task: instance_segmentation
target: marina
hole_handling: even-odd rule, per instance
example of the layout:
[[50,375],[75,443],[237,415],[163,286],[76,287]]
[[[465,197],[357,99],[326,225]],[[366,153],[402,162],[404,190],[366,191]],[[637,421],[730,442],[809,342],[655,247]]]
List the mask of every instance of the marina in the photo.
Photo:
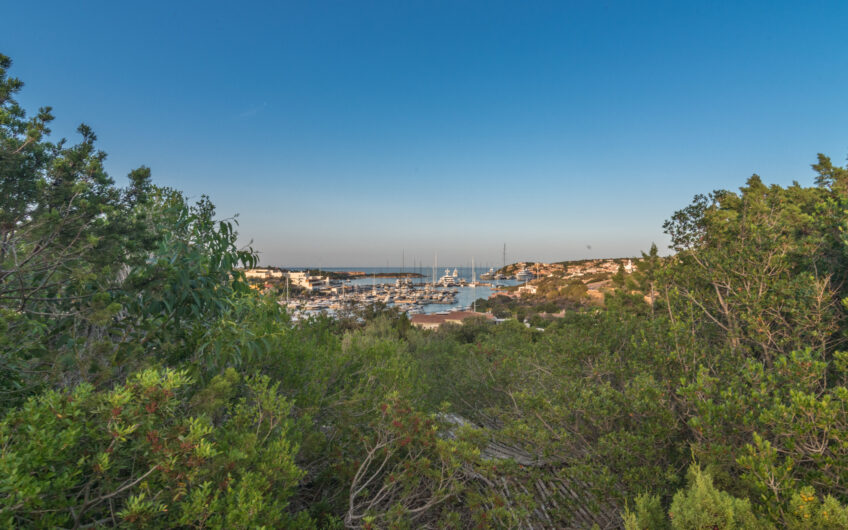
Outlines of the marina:
[[328,281],[321,284],[321,288],[304,296],[282,296],[280,302],[298,319],[322,313],[332,315],[343,313],[378,304],[397,309],[409,315],[420,314],[434,314],[460,310],[473,310],[475,300],[490,297],[498,288],[519,285],[521,281],[513,279],[501,279],[484,282],[477,281],[477,271],[472,267],[447,267],[439,278],[386,277],[392,275],[402,275],[409,272],[399,268],[337,268],[325,269],[326,273],[365,272],[352,279]]

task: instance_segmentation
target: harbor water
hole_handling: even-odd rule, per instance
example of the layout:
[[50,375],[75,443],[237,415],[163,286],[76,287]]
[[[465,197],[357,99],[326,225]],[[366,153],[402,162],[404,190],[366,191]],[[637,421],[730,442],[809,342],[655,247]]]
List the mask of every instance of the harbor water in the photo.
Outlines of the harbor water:
[[[345,281],[345,285],[365,287],[373,285],[394,284],[398,278],[375,277],[380,274],[417,273],[425,276],[421,278],[410,278],[416,287],[422,287],[426,284],[432,284],[434,280],[432,268],[424,269],[373,267],[342,267],[340,268],[323,268],[322,271],[335,272],[361,271],[367,274],[363,277]],[[465,286],[457,286],[450,288],[457,290],[456,298],[453,304],[429,304],[421,306],[421,311],[425,314],[471,308],[475,300],[480,298],[487,299],[493,292],[493,286],[513,286],[522,283],[515,280],[496,280],[483,281],[491,286],[479,285],[475,287]],[[480,275],[485,273],[489,270],[477,268],[473,276],[471,267],[442,267],[436,270],[435,281],[444,275],[447,268],[451,276],[456,269],[457,273],[456,279],[466,282],[471,282],[474,276],[480,282]]]

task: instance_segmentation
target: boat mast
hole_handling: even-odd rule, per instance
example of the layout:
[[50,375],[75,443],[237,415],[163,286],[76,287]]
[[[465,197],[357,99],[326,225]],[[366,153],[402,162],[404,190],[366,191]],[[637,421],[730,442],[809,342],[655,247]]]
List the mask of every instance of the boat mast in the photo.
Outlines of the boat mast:
[[476,312],[476,285],[477,287],[476,281],[476,277],[474,263],[474,258],[472,256],[472,287],[473,307],[473,311]]
[[432,276],[432,284],[435,289],[435,283],[436,283],[435,279],[437,263],[437,254],[438,253],[434,252],[434,262]]

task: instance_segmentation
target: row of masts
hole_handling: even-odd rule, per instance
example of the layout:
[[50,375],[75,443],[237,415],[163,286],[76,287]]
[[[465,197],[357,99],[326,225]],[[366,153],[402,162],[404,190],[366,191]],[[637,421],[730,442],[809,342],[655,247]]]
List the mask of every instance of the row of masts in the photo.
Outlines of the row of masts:
[[[436,277],[436,272],[438,268],[438,257],[437,252],[434,252],[434,259],[432,269],[432,285],[435,286],[437,282]],[[472,278],[472,286],[476,286],[476,271],[474,263],[474,259],[473,256],[471,260]],[[402,249],[401,266],[401,274],[405,273],[405,249]],[[502,267],[506,268],[506,244],[503,245],[502,262]],[[423,267],[420,261],[417,268],[413,258],[413,270],[417,270],[418,274],[423,275],[421,271]],[[387,259],[386,269],[390,269],[388,260]],[[372,278],[372,283],[376,281],[376,277]],[[288,281],[287,283],[287,300],[288,298]]]
[[[432,269],[432,285],[436,286],[436,272],[438,268],[438,253],[434,251],[434,259]],[[476,271],[473,256],[471,260],[472,282],[472,286],[476,287]],[[502,260],[502,268],[506,269],[506,244],[503,245]],[[405,249],[402,250],[401,273],[405,273]],[[413,260],[413,269],[415,269],[415,265]],[[420,264],[419,266],[419,275],[420,273]],[[388,269],[388,262],[387,267]]]

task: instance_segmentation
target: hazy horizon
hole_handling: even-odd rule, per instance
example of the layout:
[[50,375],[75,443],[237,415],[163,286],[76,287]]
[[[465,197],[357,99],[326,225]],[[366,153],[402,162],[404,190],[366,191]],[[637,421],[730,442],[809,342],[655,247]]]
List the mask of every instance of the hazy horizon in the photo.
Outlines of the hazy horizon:
[[[282,264],[261,262],[260,267],[275,267],[295,269],[308,269],[344,270],[365,269],[405,270],[409,272],[416,272],[420,267],[427,274],[432,271],[434,265],[432,257],[429,263],[424,260],[420,262],[416,259],[415,266],[409,261],[402,265],[400,256],[396,262],[390,259],[388,264],[384,262],[382,265],[342,264]],[[639,259],[642,254],[610,256],[594,256],[587,258],[548,260],[511,259],[507,257],[506,265],[522,262],[557,263],[562,262],[579,261],[589,259],[605,260],[614,259]],[[436,265],[437,272],[450,268],[471,269],[471,260],[469,259],[464,262],[445,262],[439,261]],[[497,269],[503,266],[502,260],[496,262],[490,261],[484,262],[474,259],[474,270],[487,270],[491,268]]]

